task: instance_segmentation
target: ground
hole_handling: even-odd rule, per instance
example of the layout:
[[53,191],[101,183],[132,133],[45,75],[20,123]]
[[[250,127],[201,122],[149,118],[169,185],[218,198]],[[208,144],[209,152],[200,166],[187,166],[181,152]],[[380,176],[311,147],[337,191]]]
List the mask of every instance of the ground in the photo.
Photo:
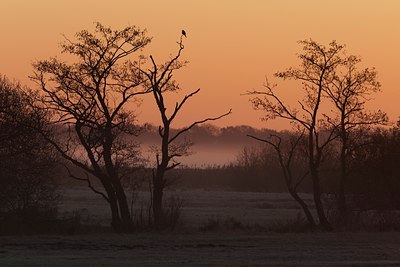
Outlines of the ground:
[[400,266],[400,233],[338,233],[264,234],[260,235],[252,234],[226,232],[224,233],[182,233],[178,235],[169,233],[113,234],[61,236],[2,237],[0,248],[0,266],[304,266]]
[[[276,228],[286,224],[290,227],[301,211],[287,194],[254,193],[246,192],[221,192],[196,190],[167,192],[167,197],[173,195],[183,197],[183,225],[173,232],[146,232],[127,234],[118,234],[105,230],[82,231],[72,235],[0,236],[0,266],[132,266],[315,266],[400,266],[400,232],[362,232],[352,233],[346,232],[324,233],[320,232],[298,233],[274,233],[269,227]],[[109,224],[109,213],[106,202],[83,187],[66,189],[64,201],[60,206],[60,214],[79,213],[83,223]],[[145,206],[146,192],[136,193],[136,206]],[[209,231],[199,230],[210,224],[210,220],[223,226]],[[312,203],[309,195],[302,195],[308,203]],[[223,225],[227,221],[231,222],[231,226],[227,228]]]

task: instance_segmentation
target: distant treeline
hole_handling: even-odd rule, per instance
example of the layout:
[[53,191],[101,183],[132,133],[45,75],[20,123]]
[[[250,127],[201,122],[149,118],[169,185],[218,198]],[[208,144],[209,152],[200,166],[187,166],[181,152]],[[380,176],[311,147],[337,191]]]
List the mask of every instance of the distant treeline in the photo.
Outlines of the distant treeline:
[[[238,153],[236,161],[222,166],[211,165],[205,168],[179,168],[169,174],[170,179],[175,180],[174,187],[216,189],[239,191],[286,192],[287,190],[276,155],[268,145],[261,145],[255,146],[248,146]],[[395,197],[400,189],[400,130],[397,126],[389,129],[381,128],[370,129],[359,133],[358,137],[368,141],[354,153],[349,164],[348,193],[362,193],[369,194],[372,198],[378,194],[385,198]],[[324,157],[321,172],[322,187],[324,193],[335,194],[337,187],[337,177],[339,173],[338,164],[336,159],[338,155],[338,143],[332,143],[330,150]],[[312,185],[308,178],[299,187],[300,192],[312,192]],[[299,172],[305,168],[304,161],[297,161],[292,167]],[[264,131],[248,128],[259,134]],[[263,133],[267,135],[274,131],[268,130]],[[399,203],[392,203],[400,207]],[[290,131],[284,134],[291,135]]]

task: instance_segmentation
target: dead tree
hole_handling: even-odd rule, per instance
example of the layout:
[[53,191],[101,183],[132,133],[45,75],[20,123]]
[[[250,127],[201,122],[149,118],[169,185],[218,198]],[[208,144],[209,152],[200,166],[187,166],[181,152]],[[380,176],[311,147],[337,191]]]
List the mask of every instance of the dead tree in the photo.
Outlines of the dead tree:
[[268,139],[261,138],[251,135],[247,135],[254,139],[265,143],[271,146],[275,150],[282,172],[288,191],[295,201],[300,205],[303,210],[308,222],[311,229],[315,228],[316,224],[313,216],[308,206],[304,200],[300,197],[297,191],[298,187],[302,183],[309,173],[308,169],[303,173],[299,175],[294,175],[292,170],[292,166],[293,160],[298,159],[302,157],[302,155],[298,156],[298,149],[299,144],[303,141],[304,137],[304,131],[297,136],[293,136],[289,142],[287,142],[291,144],[282,144],[282,138],[279,136],[272,133]]
[[[77,58],[77,63],[66,63],[55,58],[34,63],[34,74],[32,79],[38,83],[42,96],[36,108],[45,109],[52,112],[52,122],[53,128],[42,132],[43,136],[54,146],[64,159],[78,167],[84,172],[83,176],[69,172],[71,177],[86,182],[93,191],[103,197],[109,204],[112,216],[112,226],[117,231],[129,231],[132,227],[130,212],[125,192],[121,182],[124,175],[121,171],[122,167],[131,166],[137,163],[138,155],[137,145],[131,141],[133,135],[137,134],[138,129],[134,125],[134,116],[127,108],[127,104],[133,101],[135,97],[149,92],[143,85],[138,68],[141,60],[132,61],[130,57],[147,45],[150,41],[145,32],[135,27],[127,27],[121,30],[114,30],[97,23],[94,33],[84,30],[76,34],[77,41],[67,40],[61,45],[62,53],[66,53]],[[47,133],[57,131],[62,138],[54,138]],[[101,188],[96,187],[93,178]]]
[[[337,117],[331,123],[337,127],[337,132],[340,142],[340,150],[339,154],[340,170],[338,197],[338,210],[345,223],[347,219],[346,190],[346,182],[349,170],[348,163],[348,157],[353,153],[355,148],[350,145],[350,141],[354,132],[360,129],[360,127],[367,127],[373,125],[381,125],[386,123],[388,119],[385,113],[379,110],[375,112],[367,112],[365,105],[371,94],[379,92],[381,87],[377,79],[377,74],[375,69],[369,69],[357,70],[357,66],[362,60],[356,56],[344,56],[342,64],[333,72],[327,81],[324,90],[327,96],[334,106],[336,111]],[[363,145],[358,142],[358,146]]]
[[313,196],[320,224],[325,230],[331,230],[332,228],[326,216],[321,198],[321,185],[319,171],[324,150],[331,141],[335,139],[334,128],[328,129],[324,126],[328,125],[322,122],[324,118],[320,111],[320,107],[324,91],[324,87],[328,78],[338,65],[342,63],[342,59],[338,54],[343,50],[343,46],[336,43],[335,41],[331,42],[328,48],[319,44],[312,40],[307,40],[298,42],[303,46],[303,53],[298,56],[302,64],[297,68],[290,68],[285,71],[276,73],[275,77],[281,78],[285,80],[294,80],[299,81],[303,84],[304,98],[298,102],[300,108],[299,110],[291,108],[276,94],[275,86],[271,85],[267,80],[264,91],[253,91],[247,93],[256,96],[251,100],[255,109],[266,111],[266,119],[282,118],[290,121],[300,128],[305,130],[307,137],[307,144],[308,162],[313,188]]
[[179,49],[177,53],[168,61],[161,65],[157,64],[153,56],[150,56],[151,64],[150,68],[146,71],[142,70],[142,72],[146,78],[146,83],[151,89],[153,97],[158,108],[162,123],[159,127],[158,131],[161,138],[161,144],[156,156],[156,167],[153,172],[152,187],[152,199],[154,223],[157,228],[162,226],[164,218],[162,203],[164,189],[167,184],[167,180],[165,174],[169,171],[180,165],[178,158],[187,155],[192,143],[186,140],[180,141],[180,137],[195,126],[206,122],[218,120],[230,114],[231,111],[215,117],[210,117],[196,121],[189,125],[180,129],[175,133],[170,132],[172,123],[189,99],[195,96],[200,90],[200,88],[184,96],[182,100],[176,103],[168,115],[165,97],[166,98],[167,93],[179,90],[179,86],[173,78],[173,73],[185,65],[185,62],[181,62],[180,59],[184,47],[182,38],[185,34],[182,34],[178,43]]

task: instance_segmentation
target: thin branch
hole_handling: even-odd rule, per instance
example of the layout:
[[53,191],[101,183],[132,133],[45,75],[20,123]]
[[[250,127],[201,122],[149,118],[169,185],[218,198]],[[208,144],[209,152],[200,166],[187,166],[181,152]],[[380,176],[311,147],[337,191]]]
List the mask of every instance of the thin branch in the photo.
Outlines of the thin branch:
[[175,117],[176,116],[178,112],[182,107],[188,99],[197,94],[200,90],[200,88],[185,96],[181,102],[178,104],[177,102],[174,111],[170,117],[169,120],[171,123]]
[[102,192],[95,189],[91,183],[90,178],[87,172],[84,172],[86,176],[86,178],[82,178],[77,176],[73,174],[72,173],[69,168],[65,165],[64,165],[70,177],[74,179],[79,181],[83,181],[87,182],[89,188],[95,193],[100,195],[108,202],[110,202],[108,197]]
[[231,114],[232,112],[232,110],[228,110],[230,111],[217,117],[208,118],[198,121],[197,121],[193,123],[189,126],[181,130],[172,137],[168,142],[169,144],[171,143],[178,137],[182,134],[188,131],[194,127],[194,126],[205,123],[205,122],[218,120],[222,118]]

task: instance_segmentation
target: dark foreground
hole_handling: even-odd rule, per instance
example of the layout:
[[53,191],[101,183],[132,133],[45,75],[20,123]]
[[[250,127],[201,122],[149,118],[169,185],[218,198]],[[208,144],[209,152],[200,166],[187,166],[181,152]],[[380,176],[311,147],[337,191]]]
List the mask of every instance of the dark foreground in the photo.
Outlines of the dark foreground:
[[219,233],[163,234],[149,233],[122,235],[118,234],[97,234],[70,236],[18,236],[0,237],[0,266],[172,266],[342,266],[400,266],[400,233],[339,233],[265,234],[259,235],[253,234],[224,232]]

